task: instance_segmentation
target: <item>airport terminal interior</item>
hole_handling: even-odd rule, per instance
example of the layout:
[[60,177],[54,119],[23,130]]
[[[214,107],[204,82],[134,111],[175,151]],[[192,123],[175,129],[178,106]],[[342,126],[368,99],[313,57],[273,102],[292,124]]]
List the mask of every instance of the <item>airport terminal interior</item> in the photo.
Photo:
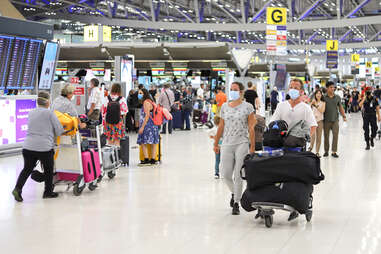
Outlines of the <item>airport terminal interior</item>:
[[381,139],[381,0],[67,0],[2,0],[0,4],[0,241],[4,253],[217,253],[304,254],[341,253],[381,253],[381,175],[380,171]]

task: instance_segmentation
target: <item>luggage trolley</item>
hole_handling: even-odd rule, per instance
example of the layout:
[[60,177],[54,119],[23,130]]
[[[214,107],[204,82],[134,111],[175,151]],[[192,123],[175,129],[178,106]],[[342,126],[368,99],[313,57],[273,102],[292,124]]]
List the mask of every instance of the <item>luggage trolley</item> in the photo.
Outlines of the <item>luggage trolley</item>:
[[[299,217],[299,212],[293,207],[285,204],[268,202],[252,202],[251,205],[252,208],[258,211],[254,219],[264,219],[265,225],[267,228],[271,228],[273,224],[273,215],[275,214],[275,210],[282,210],[291,213],[287,221],[291,221]],[[310,222],[313,214],[312,207],[313,198],[311,193],[309,201],[309,205],[308,209],[304,214],[307,222]],[[284,148],[279,150],[285,151],[294,152],[298,152],[305,151],[307,147],[300,147],[296,148]],[[241,178],[245,180],[245,178],[242,173],[242,167],[240,174],[241,174]],[[262,152],[256,152],[257,155]],[[266,151],[266,147],[264,147],[264,151]]]
[[[84,179],[84,168],[82,162],[82,144],[83,140],[91,141],[91,138],[84,138],[78,131],[74,137],[66,136],[61,136],[61,142],[57,148],[58,152],[58,155],[55,161],[55,165],[56,171],[54,182],[55,185],[67,185],[67,191],[73,186],[73,194],[77,196],[81,195],[83,191],[87,186],[90,191],[94,191],[98,187],[97,184],[100,178],[96,178],[92,181],[86,183]],[[96,150],[101,151],[100,134],[100,130],[98,125],[96,128],[96,136],[97,136],[95,140],[97,144]],[[98,152],[99,156],[99,160],[102,166],[102,157],[101,152]]]
[[206,101],[205,104],[205,110],[201,109],[194,109],[193,112],[192,123],[193,121],[193,127],[196,128],[206,126],[210,129],[213,128],[214,125],[211,118],[212,108],[210,103],[209,105]]

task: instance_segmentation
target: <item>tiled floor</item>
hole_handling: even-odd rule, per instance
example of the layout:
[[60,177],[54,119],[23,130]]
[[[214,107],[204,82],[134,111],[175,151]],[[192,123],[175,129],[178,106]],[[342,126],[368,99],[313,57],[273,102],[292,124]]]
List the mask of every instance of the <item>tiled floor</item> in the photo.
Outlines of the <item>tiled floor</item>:
[[[59,199],[51,200],[41,200],[42,186],[28,180],[24,193],[24,203],[15,203],[10,194],[22,164],[21,157],[0,158],[0,245],[3,253],[74,253],[177,253],[283,253],[381,253],[381,198],[381,158],[381,143],[377,141],[375,150],[365,151],[362,130],[362,121],[360,115],[351,116],[347,129],[340,134],[340,159],[335,159],[331,157],[322,159],[322,167],[327,179],[315,188],[314,203],[314,215],[311,223],[306,223],[304,216],[291,223],[286,221],[288,214],[280,212],[275,215],[273,228],[267,229],[262,222],[253,220],[254,214],[241,211],[241,216],[232,216],[228,203],[230,194],[222,181],[213,179],[213,155],[210,142],[204,130],[197,130],[190,132],[178,132],[163,137],[163,164],[154,168],[137,168],[137,149],[132,150],[132,167],[122,168],[114,181],[105,180],[95,192],[85,190],[81,197],[76,197],[62,187],[57,188],[62,193]],[[131,136],[132,141],[136,141],[136,136]]]

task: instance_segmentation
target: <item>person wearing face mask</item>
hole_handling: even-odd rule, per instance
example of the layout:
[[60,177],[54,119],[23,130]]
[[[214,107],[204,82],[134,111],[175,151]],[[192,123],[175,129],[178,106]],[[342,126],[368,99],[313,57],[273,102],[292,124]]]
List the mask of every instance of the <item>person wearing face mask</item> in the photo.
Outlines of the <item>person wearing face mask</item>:
[[[240,215],[239,204],[242,194],[242,179],[240,175],[240,171],[243,165],[244,159],[248,152],[253,153],[255,152],[255,134],[254,129],[256,122],[253,105],[247,102],[243,101],[244,90],[244,86],[238,82],[232,83],[229,95],[229,102],[222,105],[220,115],[221,118],[218,127],[217,133],[214,139],[214,152],[217,154],[221,153],[221,167],[224,180],[232,194],[230,202],[230,206],[232,207],[232,215]],[[222,144],[220,148],[219,142],[222,136]]]
[[73,117],[77,117],[78,119],[79,124],[80,122],[80,128],[85,128],[86,124],[85,123],[81,123],[80,119],[78,117],[79,116],[77,110],[72,102],[74,99],[74,92],[75,88],[72,85],[69,84],[65,85],[61,91],[61,95],[54,100],[52,107],[51,107],[53,111],[58,111],[62,113],[66,113]]
[[[374,147],[374,138],[376,137],[378,128],[377,123],[381,121],[381,117],[379,108],[379,104],[378,99],[374,96],[372,95],[371,91],[367,91],[365,96],[364,97],[361,101],[359,105],[362,109],[363,115],[363,124],[364,136],[366,144],[366,150],[370,150],[370,146]],[[369,125],[371,128],[371,137],[369,134]]]
[[53,192],[53,180],[54,158],[54,149],[56,137],[61,135],[64,133],[64,129],[53,111],[49,109],[50,103],[50,96],[48,92],[43,91],[38,93],[37,103],[38,107],[29,113],[27,135],[23,145],[22,153],[24,161],[24,167],[19,176],[15,187],[12,193],[16,201],[21,202],[23,201],[22,194],[22,190],[27,180],[32,173],[38,161],[40,161],[44,169],[45,179],[44,177],[45,187],[43,198],[54,198],[58,197],[58,193]]
[[318,125],[315,118],[312,110],[310,106],[303,101],[302,95],[304,94],[303,89],[303,82],[299,79],[293,79],[290,83],[288,94],[290,97],[290,99],[285,101],[278,104],[276,109],[271,119],[271,121],[281,120],[286,121],[290,129],[291,128],[301,121],[304,121],[310,129],[310,137],[314,134]]
[[337,158],[340,156],[337,154],[339,131],[339,111],[342,116],[344,121],[347,121],[344,109],[342,105],[340,96],[335,94],[335,85],[333,81],[328,81],[326,85],[327,89],[327,95],[323,98],[326,103],[326,109],[324,113],[324,148],[325,152],[323,156],[327,158],[329,154],[330,144],[329,138],[331,130],[333,134],[332,151],[332,157]]
[[121,85],[116,83],[112,85],[111,92],[107,97],[106,102],[102,105],[101,110],[103,122],[104,130],[104,134],[106,135],[109,146],[110,145],[120,146],[120,140],[125,137],[125,127],[124,120],[126,115],[128,111],[126,99],[121,96],[122,92]]

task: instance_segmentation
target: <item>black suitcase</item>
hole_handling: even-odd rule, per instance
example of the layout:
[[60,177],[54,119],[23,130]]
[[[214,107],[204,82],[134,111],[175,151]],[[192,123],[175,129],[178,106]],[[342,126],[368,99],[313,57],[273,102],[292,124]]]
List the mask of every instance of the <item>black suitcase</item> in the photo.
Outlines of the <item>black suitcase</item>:
[[247,181],[247,188],[250,190],[254,190],[258,188],[280,182],[302,182],[308,184],[318,184],[325,178],[320,168],[320,159],[314,154],[310,152],[286,152],[283,156],[265,157],[260,157],[256,155],[249,155],[245,158],[244,165],[244,174],[242,173],[242,178]]
[[120,140],[120,145],[119,156],[120,161],[121,159],[122,164],[129,166],[130,149],[129,148],[129,138],[127,135],[126,137]]
[[312,184],[307,184],[299,182],[288,182],[286,183],[281,183],[265,186],[252,191],[253,190],[246,189],[242,196],[241,201],[241,205],[243,209],[249,212],[253,211],[252,202],[267,202],[287,205],[292,207],[297,210],[300,214],[304,214],[309,208],[313,190]]

